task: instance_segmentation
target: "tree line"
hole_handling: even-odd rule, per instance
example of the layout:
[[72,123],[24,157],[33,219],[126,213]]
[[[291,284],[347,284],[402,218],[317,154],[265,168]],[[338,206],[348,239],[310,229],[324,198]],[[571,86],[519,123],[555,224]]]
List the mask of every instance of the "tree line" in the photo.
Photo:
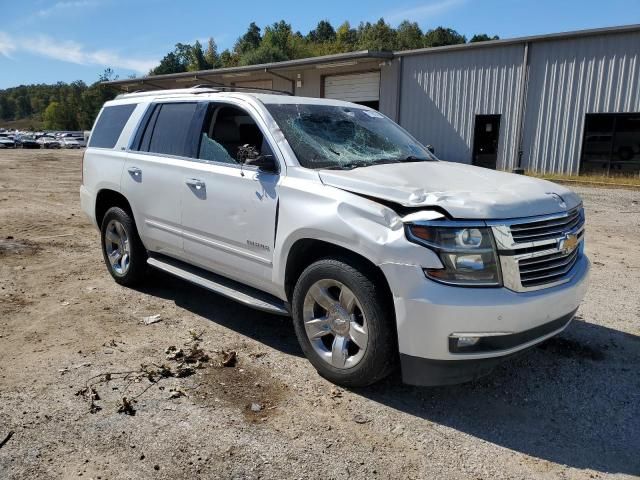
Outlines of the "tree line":
[[[441,26],[424,32],[416,22],[403,21],[395,29],[382,18],[374,23],[362,22],[355,29],[347,21],[336,28],[327,20],[320,21],[315,28],[305,35],[298,31],[294,32],[291,25],[283,20],[265,27],[263,31],[254,21],[250,24],[246,32],[238,38],[232,49],[226,49],[219,53],[216,42],[210,37],[205,48],[199,40],[192,44],[177,43],[174,50],[165,55],[158,66],[151,70],[150,74],[155,75],[240,66],[274,62],[361,50],[390,51],[442,46],[467,43],[467,38],[453,29]],[[490,36],[484,33],[474,35],[468,42],[496,40],[498,36]]]
[[114,89],[105,86],[100,83],[117,78],[111,69],[106,69],[98,78],[96,82],[88,86],[82,80],[69,83],[60,82],[51,85],[43,84],[23,85],[16,87],[0,90],[0,121],[10,121],[27,119],[26,128],[33,130],[43,128],[49,130],[91,130],[94,121],[104,102],[113,99],[117,93]]
[[[283,20],[261,28],[254,22],[249,25],[246,32],[238,38],[233,47],[219,52],[215,41],[210,37],[205,48],[198,40],[193,44],[178,43],[173,50],[165,55],[157,66],[150,71],[149,75],[155,75],[266,63],[362,50],[387,51],[434,47],[492,40],[499,38],[485,34],[476,34],[470,39],[450,28],[438,27],[424,32],[416,22],[402,21],[396,29],[381,19],[374,23],[364,22],[353,28],[347,21],[336,28],[327,20],[320,21],[315,28],[304,35],[298,31],[293,32],[292,25]],[[0,91],[0,121],[30,119],[36,129],[42,127],[53,130],[79,130],[90,129],[103,103],[115,97],[117,93],[114,89],[103,86],[101,82],[117,78],[111,69],[106,69],[94,84],[88,85],[81,81],[66,83],[24,85]]]

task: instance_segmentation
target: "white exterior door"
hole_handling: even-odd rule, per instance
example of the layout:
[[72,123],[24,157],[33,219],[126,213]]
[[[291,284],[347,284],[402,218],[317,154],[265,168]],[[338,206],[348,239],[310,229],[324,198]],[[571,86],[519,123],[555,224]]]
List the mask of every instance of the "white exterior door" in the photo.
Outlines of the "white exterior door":
[[180,200],[182,183],[181,178],[181,166],[192,153],[189,148],[190,125],[197,107],[196,102],[168,102],[153,105],[148,109],[149,116],[129,154],[122,175],[121,184],[124,195],[130,200],[139,232],[145,246],[149,250],[178,258],[183,256],[183,247]]
[[324,98],[335,99],[353,102],[372,102],[379,101],[380,83],[380,71],[372,72],[354,74],[327,76],[324,80]]
[[193,161],[182,169],[182,187],[181,191],[182,221],[185,257],[190,262],[234,279],[242,278],[244,282],[262,290],[269,290],[272,283],[272,266],[276,219],[278,174],[260,172],[254,167],[228,166],[205,162]]
[[138,230],[145,246],[149,250],[180,258],[183,251],[180,202],[181,178],[180,161],[146,153],[132,153],[128,156],[122,176],[121,183],[123,193],[129,200],[132,207]]
[[279,174],[262,171],[254,166],[242,166],[240,160],[242,151],[249,145],[258,153],[272,155],[272,150],[255,120],[246,110],[236,105],[220,102],[213,102],[208,105],[201,133],[200,146],[195,158],[184,166],[181,173],[182,232],[184,241],[184,254],[189,262],[266,291],[273,290],[272,275],[273,252],[275,239],[277,200],[277,186],[280,178]]

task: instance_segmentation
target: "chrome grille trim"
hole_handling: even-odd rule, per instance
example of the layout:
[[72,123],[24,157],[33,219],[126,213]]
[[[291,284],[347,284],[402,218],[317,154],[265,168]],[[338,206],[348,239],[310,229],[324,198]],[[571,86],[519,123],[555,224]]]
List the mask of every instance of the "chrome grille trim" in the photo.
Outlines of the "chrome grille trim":
[[[581,206],[568,211],[550,215],[512,220],[486,222],[491,226],[498,250],[504,286],[516,292],[534,291],[559,285],[571,281],[575,272],[574,268],[582,254],[582,246],[584,238],[584,212]],[[560,247],[561,241],[569,234],[577,235],[578,245],[570,252],[563,252]]]

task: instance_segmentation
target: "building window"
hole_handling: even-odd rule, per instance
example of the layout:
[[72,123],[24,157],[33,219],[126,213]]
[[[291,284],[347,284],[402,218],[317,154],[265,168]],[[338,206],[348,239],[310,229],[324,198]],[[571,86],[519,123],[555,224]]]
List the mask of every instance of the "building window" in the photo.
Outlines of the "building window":
[[611,174],[634,173],[640,172],[640,113],[627,113],[623,114],[586,114],[581,163],[581,173],[599,173],[607,175]]

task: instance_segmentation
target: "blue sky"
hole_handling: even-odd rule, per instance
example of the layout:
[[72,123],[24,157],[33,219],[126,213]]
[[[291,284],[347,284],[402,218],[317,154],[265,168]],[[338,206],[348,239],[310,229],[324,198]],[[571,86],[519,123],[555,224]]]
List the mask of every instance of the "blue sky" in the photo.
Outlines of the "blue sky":
[[328,19],[336,26],[346,20],[355,26],[361,21],[375,21],[382,16],[395,26],[403,19],[417,21],[424,30],[440,25],[451,27],[468,36],[481,32],[498,35],[502,38],[627,24],[640,23],[640,0],[454,0],[361,0],[324,0],[320,2],[247,0],[238,1],[186,0],[0,0],[0,88],[29,83],[48,83],[81,79],[91,84],[106,67],[111,67],[122,77],[145,74],[178,42],[189,42],[213,36],[221,49],[232,47],[236,38],[244,32],[252,20],[262,27],[281,19],[288,21],[294,29],[306,34],[321,19]]

